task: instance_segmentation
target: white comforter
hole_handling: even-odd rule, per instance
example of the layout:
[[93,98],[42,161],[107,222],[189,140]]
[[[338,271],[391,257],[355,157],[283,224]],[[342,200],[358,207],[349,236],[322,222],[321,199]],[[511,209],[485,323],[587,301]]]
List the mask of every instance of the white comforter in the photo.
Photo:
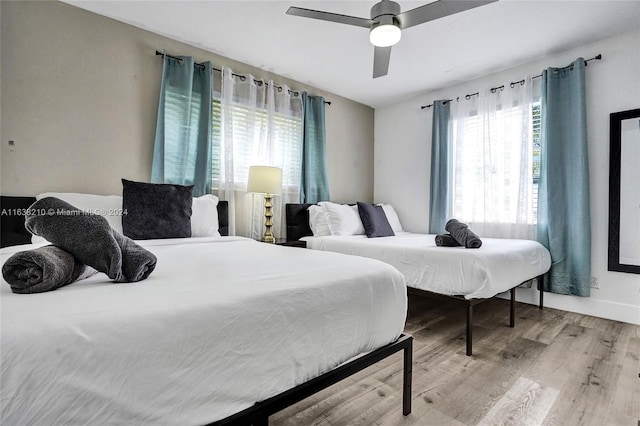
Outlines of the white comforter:
[[538,242],[528,240],[483,238],[482,248],[476,249],[467,249],[463,247],[436,247],[435,242],[435,235],[410,233],[399,233],[393,237],[369,238],[363,235],[349,236],[304,237],[308,248],[367,257],[383,261],[397,268],[405,277],[407,286],[446,295],[463,295],[466,299],[492,297],[513,287],[548,271],[551,264],[550,253]]
[[[113,284],[103,273],[46,294],[12,294],[6,281],[1,284],[1,425],[127,425],[202,424],[221,419],[316,376],[361,353],[393,341],[402,333],[406,312],[406,289],[402,275],[390,266],[374,260],[294,248],[274,246],[234,237],[142,242],[158,259],[157,268],[145,282]],[[2,249],[2,263],[12,253],[25,247]]]

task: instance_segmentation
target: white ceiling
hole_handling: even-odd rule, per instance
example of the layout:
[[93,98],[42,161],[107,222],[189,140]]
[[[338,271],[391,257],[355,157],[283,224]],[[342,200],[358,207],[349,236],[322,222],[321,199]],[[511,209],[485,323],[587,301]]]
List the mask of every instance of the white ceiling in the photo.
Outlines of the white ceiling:
[[[402,41],[393,47],[388,76],[372,79],[373,47],[368,40],[368,29],[287,15],[285,11],[290,5],[368,18],[370,8],[377,1],[299,1],[164,1],[64,0],[68,3],[290,78],[374,107],[387,105],[422,92],[438,89],[514,66],[538,60],[551,53],[558,52],[640,28],[640,1],[504,0],[403,30]],[[399,1],[403,12],[431,2],[424,1]]]

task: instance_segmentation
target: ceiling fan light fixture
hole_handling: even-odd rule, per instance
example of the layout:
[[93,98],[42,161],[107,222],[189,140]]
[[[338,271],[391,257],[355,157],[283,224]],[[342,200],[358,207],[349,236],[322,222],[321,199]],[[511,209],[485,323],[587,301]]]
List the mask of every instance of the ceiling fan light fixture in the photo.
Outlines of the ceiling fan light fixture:
[[397,26],[393,24],[381,24],[374,27],[370,30],[370,41],[374,46],[381,47],[387,47],[392,46],[399,42],[401,38],[401,29]]
[[292,6],[287,10],[286,14],[366,28],[370,30],[370,42],[375,46],[374,55],[373,78],[376,78],[387,75],[391,53],[391,47],[399,42],[401,38],[401,30],[491,3],[499,0],[436,0],[402,13],[400,4],[391,0],[380,0],[370,8],[370,19]]

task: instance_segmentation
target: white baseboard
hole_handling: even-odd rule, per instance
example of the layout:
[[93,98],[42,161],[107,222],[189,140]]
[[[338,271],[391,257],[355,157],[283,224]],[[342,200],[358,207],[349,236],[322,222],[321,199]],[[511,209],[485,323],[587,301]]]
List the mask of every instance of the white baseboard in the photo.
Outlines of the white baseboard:
[[[613,302],[594,298],[585,298],[574,296],[561,295],[545,292],[543,302],[544,307],[554,308],[571,312],[633,324],[640,325],[640,306]],[[539,293],[536,289],[528,288],[518,288],[516,291],[516,301],[535,305],[539,305]],[[508,298],[508,292],[499,297]]]

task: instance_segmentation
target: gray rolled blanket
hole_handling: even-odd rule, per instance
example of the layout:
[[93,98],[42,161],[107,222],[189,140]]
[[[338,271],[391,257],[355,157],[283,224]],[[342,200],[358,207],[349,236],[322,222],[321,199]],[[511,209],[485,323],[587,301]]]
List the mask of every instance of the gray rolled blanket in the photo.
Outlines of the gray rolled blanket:
[[112,229],[116,241],[122,253],[122,272],[126,281],[135,282],[143,280],[147,278],[155,268],[157,260],[155,256],[150,252],[137,244],[131,239],[123,235]]
[[2,274],[14,293],[24,294],[51,291],[76,281],[89,277],[98,271],[77,261],[72,255],[60,248],[50,245],[35,249],[17,252],[7,259],[2,268]]
[[463,246],[450,234],[439,234],[435,236],[435,242],[436,246],[452,247],[456,247]]
[[469,229],[467,225],[455,219],[450,219],[445,226],[445,230],[451,234],[456,241],[463,245],[467,248],[479,248],[482,246],[482,242],[478,235],[474,233]]
[[105,273],[111,279],[117,282],[131,282],[143,280],[154,270],[157,260],[153,254],[111,228],[104,217],[81,210],[55,197],[47,197],[37,201],[28,208],[25,223],[26,229],[68,252],[81,262]]

